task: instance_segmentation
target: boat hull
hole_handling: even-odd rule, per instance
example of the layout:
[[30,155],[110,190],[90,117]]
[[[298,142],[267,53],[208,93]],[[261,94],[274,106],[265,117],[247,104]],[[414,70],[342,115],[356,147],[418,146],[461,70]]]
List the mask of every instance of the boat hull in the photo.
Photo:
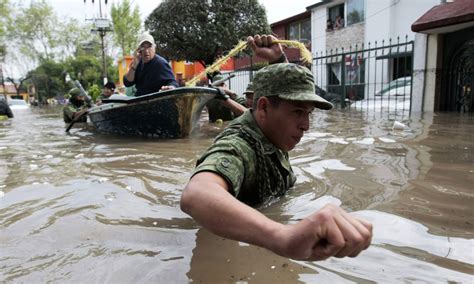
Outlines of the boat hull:
[[99,132],[118,134],[123,135],[148,136],[160,138],[180,138],[187,137],[196,127],[202,111],[207,102],[215,96],[216,92],[214,89],[202,87],[184,87],[132,98],[123,96],[123,99],[114,99],[104,100],[105,104],[91,108],[89,114],[90,120]]

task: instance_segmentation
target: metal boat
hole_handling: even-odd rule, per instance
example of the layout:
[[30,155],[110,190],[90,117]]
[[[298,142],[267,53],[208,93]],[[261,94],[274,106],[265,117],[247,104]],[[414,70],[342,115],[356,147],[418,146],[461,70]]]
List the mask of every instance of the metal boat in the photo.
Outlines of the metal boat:
[[147,136],[161,138],[180,138],[187,137],[196,127],[202,111],[207,102],[214,97],[218,93],[215,89],[204,87],[183,87],[174,89],[158,92],[136,97],[119,96],[115,95],[108,99],[104,99],[102,105],[91,107],[88,115],[92,123],[99,132],[110,133],[125,135],[132,135]]

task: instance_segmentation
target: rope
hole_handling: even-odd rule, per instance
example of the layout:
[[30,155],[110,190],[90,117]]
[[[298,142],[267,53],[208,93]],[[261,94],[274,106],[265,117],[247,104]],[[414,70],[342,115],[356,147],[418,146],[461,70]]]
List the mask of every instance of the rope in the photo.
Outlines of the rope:
[[[196,83],[208,73],[211,73],[220,70],[221,66],[225,64],[230,58],[234,56],[241,51],[247,48],[247,42],[241,40],[227,55],[220,58],[211,65],[191,79],[191,80],[186,83],[186,86],[195,86]],[[310,51],[306,47],[303,43],[297,41],[285,40],[275,40],[272,42],[278,43],[289,46],[297,47],[300,51],[302,57],[302,61],[306,63],[312,63],[312,55]]]

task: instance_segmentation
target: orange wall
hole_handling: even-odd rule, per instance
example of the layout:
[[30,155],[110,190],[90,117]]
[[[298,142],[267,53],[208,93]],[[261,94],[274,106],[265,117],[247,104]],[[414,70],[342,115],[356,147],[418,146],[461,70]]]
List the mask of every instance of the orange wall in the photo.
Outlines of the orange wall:
[[123,86],[123,77],[126,73],[128,69],[128,68],[131,63],[133,59],[133,56],[125,56],[125,57],[118,60],[119,81],[119,83],[117,87],[119,87]]

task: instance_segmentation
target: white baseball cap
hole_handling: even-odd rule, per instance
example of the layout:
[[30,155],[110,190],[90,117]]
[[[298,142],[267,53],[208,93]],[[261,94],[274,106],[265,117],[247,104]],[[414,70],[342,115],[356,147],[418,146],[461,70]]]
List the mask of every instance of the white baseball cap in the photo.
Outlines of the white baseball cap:
[[150,44],[155,45],[155,42],[153,37],[148,33],[142,33],[138,38],[138,45],[136,46],[140,46],[142,43],[147,42],[152,43]]

